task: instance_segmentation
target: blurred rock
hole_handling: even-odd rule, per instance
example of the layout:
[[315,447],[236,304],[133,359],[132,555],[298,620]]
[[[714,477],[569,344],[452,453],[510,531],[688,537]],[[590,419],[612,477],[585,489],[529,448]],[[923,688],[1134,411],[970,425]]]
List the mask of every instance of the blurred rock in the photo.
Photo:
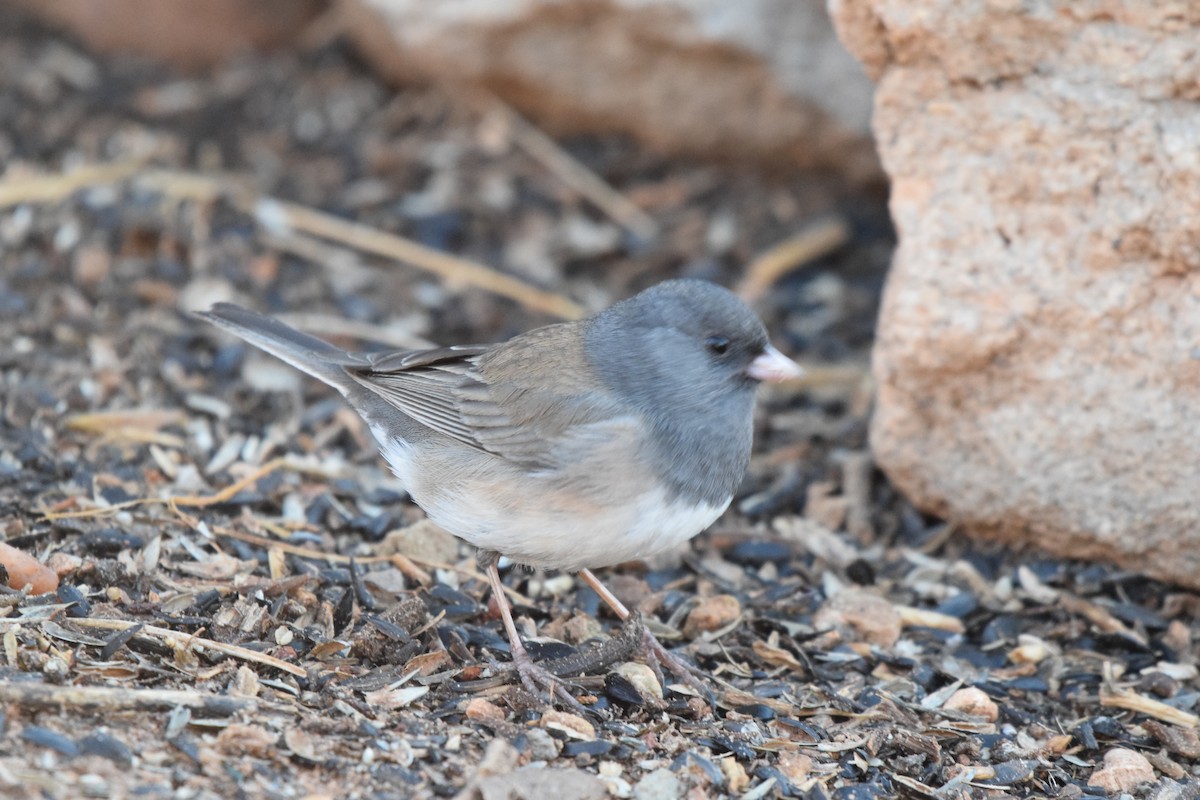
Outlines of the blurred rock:
[[430,76],[484,86],[557,133],[616,131],[631,133],[663,151],[765,161],[796,167],[829,166],[855,178],[876,178],[878,165],[868,131],[872,86],[835,37],[821,0],[757,0],[736,4],[707,0],[526,0],[504,3],[469,0],[451,5],[405,0],[341,0],[341,9],[350,32],[371,61],[390,77],[406,82]]
[[975,687],[965,687],[958,690],[947,699],[943,706],[944,709],[960,712],[982,718],[990,722],[996,721],[999,716],[999,707],[986,693]]
[[827,600],[813,617],[813,624],[817,629],[836,631],[842,641],[850,642],[861,641],[884,648],[891,648],[900,637],[902,625],[899,613],[891,602],[876,595],[850,590],[844,590]]
[[737,598],[731,595],[724,594],[704,598],[689,612],[684,625],[684,635],[692,639],[700,634],[718,630],[736,621],[741,615],[742,611],[740,603]]
[[920,508],[951,519],[973,533],[1042,547],[1069,557],[1107,558],[1163,578],[1200,587],[1200,461],[1200,254],[1193,211],[1200,203],[1200,74],[1200,4],[1130,4],[1112,0],[1086,4],[944,3],[928,0],[833,0],[830,5],[840,36],[879,81],[873,122],[885,169],[893,180],[891,208],[901,239],[883,306],[873,369],[880,389],[871,434],[875,457],[894,483]]
[[267,49],[291,43],[327,4],[327,0],[193,0],[187,3],[174,3],[157,0],[109,0],[99,3],[88,0],[13,0],[13,4],[35,13],[49,23],[65,29],[99,52],[116,52],[147,56],[182,67],[200,67],[216,63],[246,48]]
[[1114,748],[1105,754],[1103,768],[1095,770],[1088,782],[1088,786],[1099,787],[1109,792],[1133,792],[1137,787],[1155,781],[1154,769],[1146,757],[1139,753],[1125,748]]

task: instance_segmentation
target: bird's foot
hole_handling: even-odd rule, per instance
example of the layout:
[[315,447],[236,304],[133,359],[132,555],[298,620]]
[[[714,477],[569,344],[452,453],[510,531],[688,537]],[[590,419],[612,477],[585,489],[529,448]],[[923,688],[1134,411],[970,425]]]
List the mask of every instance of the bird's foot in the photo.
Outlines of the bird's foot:
[[654,671],[661,685],[665,686],[663,668],[674,674],[708,701],[709,705],[715,707],[716,700],[707,675],[701,670],[665,648],[649,629],[643,627],[640,650],[647,663]]
[[523,648],[513,653],[513,665],[524,688],[541,701],[548,703],[558,700],[580,715],[587,711],[566,688],[570,684],[554,673],[535,663]]

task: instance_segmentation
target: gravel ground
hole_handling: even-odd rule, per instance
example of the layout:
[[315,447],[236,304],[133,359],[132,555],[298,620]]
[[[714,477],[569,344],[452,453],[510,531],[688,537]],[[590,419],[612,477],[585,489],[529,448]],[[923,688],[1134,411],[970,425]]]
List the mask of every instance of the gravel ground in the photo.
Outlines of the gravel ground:
[[[335,41],[300,55],[248,58],[203,77],[175,75],[141,61],[95,58],[78,46],[0,9],[0,530],[6,543],[50,566],[58,588],[41,594],[0,589],[0,789],[9,797],[625,797],[974,798],[1197,797],[1197,648],[1192,638],[1200,598],[1126,572],[971,544],[950,525],[912,510],[875,469],[865,444],[872,392],[866,365],[891,238],[882,191],[821,175],[763,175],[665,159],[617,137],[560,141],[573,166],[565,170],[539,135],[505,109],[432,89],[388,90]],[[509,648],[470,549],[428,525],[373,452],[363,425],[329,390],[215,332],[186,313],[224,298],[256,306],[353,347],[492,341],[620,298],[661,279],[685,275],[712,279],[752,294],[777,343],[812,369],[809,381],[763,392],[752,469],[731,511],[682,553],[606,571],[605,579],[659,636],[710,674],[716,705],[630,661],[619,624],[573,576],[511,569],[505,577],[535,658],[586,657],[592,669],[575,681],[587,716],[547,707],[496,673]],[[579,168],[608,182],[613,198],[578,191]],[[440,262],[429,253],[453,253],[490,269]]]

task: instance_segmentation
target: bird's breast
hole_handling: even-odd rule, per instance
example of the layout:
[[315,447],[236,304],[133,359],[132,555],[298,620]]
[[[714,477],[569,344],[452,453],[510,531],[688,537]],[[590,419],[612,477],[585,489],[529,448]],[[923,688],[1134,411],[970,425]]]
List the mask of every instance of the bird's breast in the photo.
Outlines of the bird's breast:
[[715,502],[700,502],[684,499],[643,471],[630,466],[598,473],[587,470],[590,480],[582,480],[578,472],[532,472],[478,450],[452,448],[433,450],[418,448],[400,440],[380,437],[381,451],[414,500],[437,525],[477,547],[495,551],[519,563],[546,568],[574,571],[584,568],[597,568],[649,557],[680,546],[714,522],[730,503],[732,495]]

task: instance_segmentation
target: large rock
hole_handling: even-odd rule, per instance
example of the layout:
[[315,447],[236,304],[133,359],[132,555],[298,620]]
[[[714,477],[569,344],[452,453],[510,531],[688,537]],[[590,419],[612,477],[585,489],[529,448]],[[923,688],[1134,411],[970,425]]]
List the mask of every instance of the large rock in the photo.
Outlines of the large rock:
[[148,56],[188,68],[201,67],[216,63],[246,48],[272,48],[292,42],[324,7],[327,0],[189,0],[185,3],[164,0],[6,0],[38,15],[47,21],[66,29],[99,52],[117,52]]
[[879,391],[871,438],[878,461],[894,482],[921,507],[963,523],[968,530],[1043,547],[1067,556],[1110,558],[1168,579],[1200,587],[1200,157],[1200,4],[1193,2],[998,0],[964,3],[941,0],[832,0],[830,6],[842,39],[878,79],[874,123],[882,161],[893,182],[892,211],[901,238],[885,298],[874,364]]
[[341,0],[342,12],[359,44],[375,63],[396,78],[434,77],[487,87],[556,132],[615,130],[630,132],[661,149],[737,160],[754,159],[796,167],[825,166],[859,179],[879,174],[868,129],[872,87],[862,71],[837,40],[821,0],[577,0],[461,0],[451,3],[422,0]]

